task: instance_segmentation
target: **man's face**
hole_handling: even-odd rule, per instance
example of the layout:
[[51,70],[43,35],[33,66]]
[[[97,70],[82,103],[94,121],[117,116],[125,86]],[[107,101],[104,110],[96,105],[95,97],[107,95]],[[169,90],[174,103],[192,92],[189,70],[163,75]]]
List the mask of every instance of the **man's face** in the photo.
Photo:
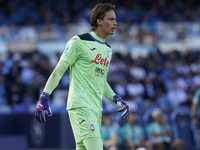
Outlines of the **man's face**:
[[117,24],[116,20],[116,16],[114,11],[109,11],[108,13],[107,11],[105,18],[104,16],[104,20],[101,20],[99,25],[100,29],[101,30],[103,34],[107,35],[111,35],[114,34],[115,29]]
[[107,126],[109,126],[111,122],[110,120],[110,116],[108,115],[103,115],[102,118],[102,123]]
[[163,119],[162,113],[160,111],[160,114],[159,112],[155,118],[155,121],[159,123],[162,123]]
[[136,122],[136,116],[133,114],[129,114],[129,119],[127,121],[129,124],[134,125]]

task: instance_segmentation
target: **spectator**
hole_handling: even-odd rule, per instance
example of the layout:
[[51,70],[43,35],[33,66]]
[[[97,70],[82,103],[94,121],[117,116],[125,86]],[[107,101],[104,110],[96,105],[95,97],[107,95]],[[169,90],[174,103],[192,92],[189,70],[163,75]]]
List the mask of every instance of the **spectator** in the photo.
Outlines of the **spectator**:
[[9,52],[7,58],[5,59],[3,64],[4,64],[2,67],[2,73],[5,75],[9,73],[11,69],[13,64],[14,64],[13,55],[13,53]]
[[169,100],[169,99],[165,93],[162,89],[157,89],[156,92],[156,102],[158,106],[162,109],[167,109],[172,108],[171,104]]
[[27,60],[27,66],[24,67],[21,72],[21,75],[24,86],[25,85],[31,84],[33,82],[33,78],[35,73],[35,68],[34,67],[35,63],[32,62]]
[[22,68],[19,66],[19,62],[15,62],[12,66],[10,71],[6,76],[7,84],[6,82],[7,86],[13,85],[11,84],[18,82],[16,81],[18,77],[20,77],[21,72]]
[[36,70],[34,75],[33,76],[32,82],[26,86],[26,96],[27,96],[34,102],[36,101],[39,96],[40,92],[39,89],[40,91],[40,84],[44,79],[44,77],[40,74],[39,70]]
[[129,99],[140,98],[143,96],[144,92],[144,85],[138,81],[137,80],[136,78],[132,77],[131,82],[127,84],[127,88],[126,86],[128,94],[128,96],[131,98]]
[[181,60],[179,60],[179,62],[176,67],[176,69],[179,75],[180,74],[188,74],[190,70],[189,65],[189,63],[188,65],[185,59],[187,58],[181,58]]
[[122,77],[118,79],[116,84],[114,86],[114,90],[116,93],[120,93],[119,94],[122,98],[126,98],[127,96],[127,92],[126,88],[127,82],[125,77]]
[[25,87],[22,82],[21,79],[21,78],[19,75],[17,78],[17,82],[12,84],[11,86],[7,87],[7,103],[14,107],[17,104],[22,104],[23,102],[24,95],[25,91]]
[[196,129],[200,129],[200,86],[199,84],[199,88],[195,91],[192,102],[191,111],[193,118],[192,120],[193,124],[198,128]]
[[184,91],[188,90],[188,88],[191,84],[191,73],[186,73],[188,74],[183,74],[182,76],[177,78],[177,83],[178,87],[184,90]]
[[[132,99],[136,98],[145,99],[155,99],[159,106],[164,109],[173,106],[177,106],[188,99],[187,104],[191,106],[192,97],[200,81],[200,53],[193,49],[190,50],[181,48],[176,51],[169,52],[163,42],[164,40],[168,42],[173,41],[174,44],[186,40],[187,46],[193,45],[191,41],[196,41],[199,33],[199,25],[193,22],[199,22],[199,1],[190,1],[178,0],[174,1],[158,0],[156,3],[149,0],[138,1],[130,4],[129,0],[119,1],[110,0],[117,6],[116,12],[118,15],[117,21],[119,22],[115,36],[110,38],[111,42],[109,41],[118,51],[112,55],[112,61],[110,64],[110,72],[108,75],[108,81],[115,90],[120,92],[124,97]],[[67,1],[59,0],[55,2],[51,0],[49,1],[16,1],[4,0],[0,2],[1,11],[0,14],[0,41],[4,43],[11,42],[7,48],[12,48],[12,42],[21,42],[21,39],[32,40],[38,44],[37,40],[51,40],[58,39],[67,40],[73,32],[86,29],[91,10],[100,0]],[[1,97],[7,93],[14,95],[11,91],[11,87],[18,77],[22,77],[23,84],[28,92],[22,93],[23,97],[29,95],[33,100],[40,92],[43,83],[41,75],[48,78],[53,67],[57,61],[57,57],[48,63],[48,57],[44,57],[39,51],[34,51],[33,55],[21,53],[22,58],[18,61],[15,60],[15,52],[9,49],[6,55],[2,55],[5,51],[0,50],[0,74],[4,74],[3,84],[0,85],[0,93]],[[134,60],[132,50],[137,51],[136,45],[142,45],[148,46],[158,46],[158,48],[148,50],[148,54],[145,58]],[[69,74],[65,74],[58,88],[68,87],[69,83],[64,79],[69,78]],[[181,23],[180,26],[162,23],[162,21]],[[131,76],[135,77],[140,83],[136,85],[131,82]],[[145,83],[148,77],[152,80],[153,85]],[[173,85],[177,81],[178,87],[175,92]],[[4,100],[10,101],[10,96],[4,96]],[[68,25],[72,23],[79,23],[79,27],[72,25]],[[192,23],[182,24],[180,21]],[[183,54],[178,50],[187,52]],[[83,29],[80,23],[85,25]],[[43,25],[40,27],[36,27],[36,25]],[[153,93],[152,85],[155,89]],[[135,21],[136,25],[131,24]],[[198,44],[191,47],[195,48]],[[155,21],[161,21],[159,24]],[[128,24],[120,24],[127,22]],[[177,94],[179,98],[177,102]],[[154,100],[152,104],[156,104]],[[46,24],[49,26],[42,26]],[[46,47],[44,43],[43,48]],[[165,51],[168,53],[161,53]]]
[[200,84],[199,87],[195,92],[193,97],[191,109],[192,117],[192,122],[196,127],[198,130],[198,148],[200,148]]
[[154,80],[153,79],[154,88],[155,86],[155,91],[158,89],[160,89],[166,93],[166,89],[164,83],[164,82],[161,77],[160,74],[157,74]]
[[173,88],[169,89],[169,91],[167,93],[169,100],[172,106],[172,107],[176,108],[175,107],[179,106],[185,102],[187,101],[187,96],[186,92],[182,89],[179,88],[176,82],[173,83]]
[[172,148],[176,150],[182,150],[183,148],[183,141],[180,139],[172,139],[173,135],[172,130],[171,132],[171,127],[166,121],[162,114],[162,112],[160,108],[156,109],[152,112],[152,116],[154,120],[154,121],[149,124],[148,124],[147,128],[147,132],[149,136],[150,141],[153,143],[157,150],[164,150],[166,148]]
[[100,131],[103,143],[104,150],[115,150],[119,149],[117,147],[117,141],[118,141],[117,137],[117,133],[114,129],[114,127],[112,127],[110,118],[110,114],[107,112],[105,112],[102,117],[102,120],[101,131]]
[[155,90],[153,82],[151,78],[147,77],[144,79],[144,84],[145,92],[144,97],[145,99],[154,100],[155,98]]
[[133,65],[132,63],[132,67],[130,68],[130,72],[131,76],[135,78],[139,81],[144,79],[146,77],[146,73],[144,68],[141,66],[140,61],[137,62],[136,61]]
[[144,130],[142,127],[137,121],[135,114],[134,115],[133,113],[129,115],[129,119],[127,120],[127,124],[124,125],[121,129],[121,133],[123,140],[128,148],[130,150],[135,150],[136,148],[143,147],[147,148],[148,150],[152,150],[152,145],[149,141],[145,141],[145,137]]
[[0,73],[0,105],[4,103],[6,95],[6,88],[5,83],[5,79],[3,75],[3,74]]
[[[90,1],[92,0],[74,1],[58,1],[56,2],[51,0],[47,2],[35,1],[31,1],[31,5],[25,1],[12,3],[11,4],[9,0],[5,1],[5,0],[0,4],[2,9],[0,15],[2,19],[0,22],[2,24],[8,24],[12,23],[21,25],[26,24],[28,18],[32,22],[37,24],[52,23],[65,25],[67,23],[74,23],[76,16],[80,14],[85,18],[82,19],[89,20],[91,9],[96,4],[101,2],[100,0]],[[123,22],[131,24],[137,22],[144,24],[149,22],[153,23],[158,21],[177,22],[183,21],[188,22],[195,22],[199,21],[199,16],[198,11],[199,1],[186,1],[182,0],[174,1],[167,1],[163,0],[157,1],[149,1],[149,0],[133,2],[131,3],[127,0],[119,1],[111,1],[116,5],[118,9],[116,13],[119,14],[118,22],[120,23]],[[183,32],[180,36],[180,37],[184,36]],[[149,41],[149,36],[147,40]],[[26,14],[30,14],[27,16]],[[26,10],[25,14],[24,11]]]

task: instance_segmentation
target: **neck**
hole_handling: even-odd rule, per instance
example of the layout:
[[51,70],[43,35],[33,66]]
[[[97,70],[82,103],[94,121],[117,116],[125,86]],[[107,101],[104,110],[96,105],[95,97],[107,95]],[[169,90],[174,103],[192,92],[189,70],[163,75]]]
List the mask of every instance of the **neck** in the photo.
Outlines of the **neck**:
[[158,124],[162,124],[158,121],[154,121]]
[[97,30],[93,31],[96,35],[103,39],[106,39],[107,37],[107,35],[102,33],[100,30],[96,29]]

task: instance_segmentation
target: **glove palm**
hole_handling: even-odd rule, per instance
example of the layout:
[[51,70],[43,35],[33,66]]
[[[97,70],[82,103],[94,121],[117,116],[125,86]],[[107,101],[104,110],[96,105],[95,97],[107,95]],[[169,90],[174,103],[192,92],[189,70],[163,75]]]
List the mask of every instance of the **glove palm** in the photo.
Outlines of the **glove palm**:
[[48,93],[44,92],[43,92],[40,97],[37,104],[35,109],[34,112],[33,116],[41,123],[42,123],[46,122],[45,113],[47,110],[47,115],[50,116],[52,116],[52,113],[48,103],[49,98],[50,100],[49,96],[50,97]]
[[121,116],[123,119],[128,119],[129,117],[129,107],[123,100],[119,95],[115,95],[113,98],[113,100],[117,105],[119,109],[116,111],[121,112],[123,112]]

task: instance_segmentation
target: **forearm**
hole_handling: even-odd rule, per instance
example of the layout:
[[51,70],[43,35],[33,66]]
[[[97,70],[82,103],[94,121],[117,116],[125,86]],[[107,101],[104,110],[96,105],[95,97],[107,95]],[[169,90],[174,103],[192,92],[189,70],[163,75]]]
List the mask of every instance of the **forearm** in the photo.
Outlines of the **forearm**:
[[156,137],[160,136],[164,136],[164,133],[158,133],[155,132],[151,133],[151,136]]
[[69,64],[64,61],[60,59],[57,65],[54,70],[51,74],[45,86],[44,91],[45,92],[49,93],[50,95],[52,92],[57,86],[60,80],[65,72],[69,66]]
[[104,94],[103,92],[104,97],[112,101],[113,101],[113,96],[116,95],[112,89],[111,88],[109,84],[108,83],[107,81],[104,86]]
[[115,135],[111,137],[112,138],[106,141],[105,142],[106,147],[110,147],[110,146],[118,144],[117,143],[117,136]]
[[197,105],[196,104],[192,104],[191,109],[192,116],[195,116],[196,115]]
[[171,132],[167,130],[166,129],[164,133],[159,133],[153,132],[151,135],[154,137],[162,136],[166,136],[166,135],[171,137]]
[[135,145],[133,141],[130,140],[132,139],[127,138],[126,137],[125,142],[128,146],[128,147],[132,147],[130,146]]
[[172,137],[172,132],[168,130],[168,129],[164,127],[165,133],[164,134],[170,137]]

